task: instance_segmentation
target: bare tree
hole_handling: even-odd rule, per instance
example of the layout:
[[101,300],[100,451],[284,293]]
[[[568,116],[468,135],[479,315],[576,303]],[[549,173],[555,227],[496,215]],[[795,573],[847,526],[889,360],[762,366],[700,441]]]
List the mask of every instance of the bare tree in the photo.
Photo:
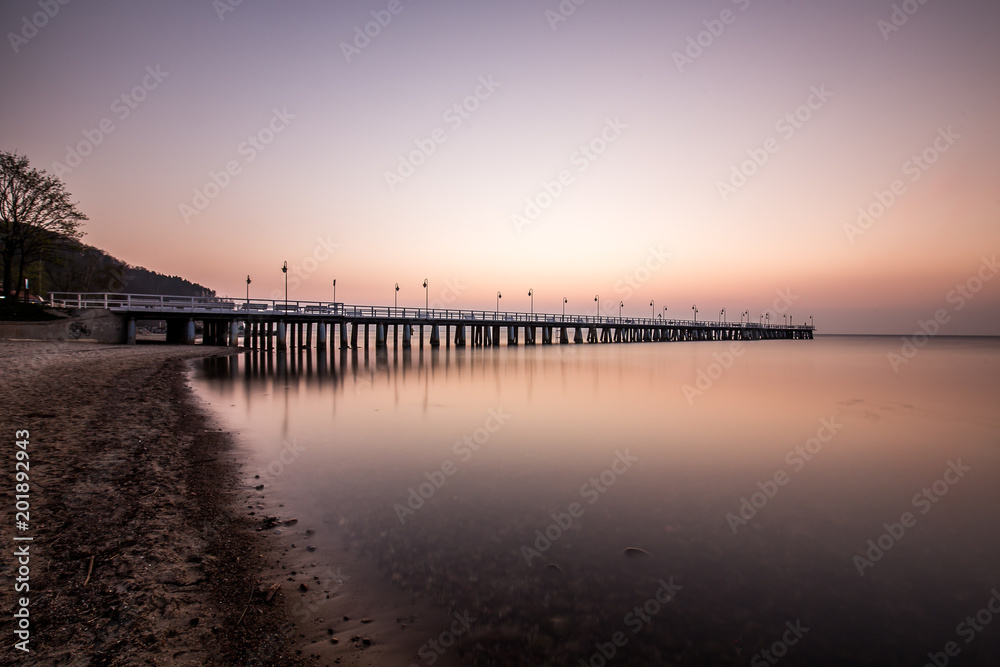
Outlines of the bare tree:
[[[32,168],[26,156],[0,151],[0,260],[3,264],[3,295],[8,298],[18,294],[23,281],[25,265],[32,261],[45,258],[58,240],[80,239],[84,233],[80,230],[81,222],[87,219],[71,201],[63,183],[56,177]],[[17,277],[14,281],[14,264],[17,263]]]

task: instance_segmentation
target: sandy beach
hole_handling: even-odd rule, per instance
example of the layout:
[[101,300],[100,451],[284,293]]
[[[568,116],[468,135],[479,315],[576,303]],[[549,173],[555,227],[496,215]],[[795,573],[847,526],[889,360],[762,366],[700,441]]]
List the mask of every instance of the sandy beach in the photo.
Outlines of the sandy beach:
[[[0,624],[9,639],[17,625],[12,613],[23,596],[29,600],[30,623],[27,654],[5,641],[2,663],[32,665],[170,665],[305,664],[295,648],[295,632],[282,590],[267,598],[263,570],[274,565],[273,550],[248,517],[237,515],[238,467],[230,436],[214,427],[185,384],[186,358],[224,353],[221,349],[36,342],[0,342],[0,395],[4,417],[3,450],[7,458],[3,495],[7,517],[0,532],[5,547],[0,602],[7,612]],[[28,430],[30,520],[27,530],[15,528],[14,468],[16,431]],[[14,592],[19,562],[30,569],[23,586]],[[18,561],[13,549],[26,546],[30,556]],[[31,536],[31,541],[14,542],[14,536]]]

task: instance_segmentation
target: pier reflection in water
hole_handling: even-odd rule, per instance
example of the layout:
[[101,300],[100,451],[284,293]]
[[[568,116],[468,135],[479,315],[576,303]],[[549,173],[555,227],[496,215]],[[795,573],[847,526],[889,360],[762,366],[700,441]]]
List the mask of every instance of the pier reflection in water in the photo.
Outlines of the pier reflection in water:
[[[954,639],[956,624],[983,608],[1000,581],[1000,543],[995,518],[1000,502],[1000,418],[995,408],[1000,389],[1000,347],[994,339],[936,339],[896,374],[886,361],[899,339],[822,337],[814,341],[717,342],[467,349],[360,350],[243,354],[206,360],[195,375],[195,387],[253,451],[265,481],[329,546],[364,553],[399,590],[419,591],[448,611],[468,611],[478,619],[457,651],[470,664],[519,664],[490,656],[524,656],[528,663],[587,664],[621,632],[613,664],[742,664],[780,640],[791,622],[810,629],[788,651],[788,664],[919,664]],[[961,650],[967,664],[984,664],[1000,651],[1000,632],[984,631]],[[885,535],[907,511],[914,520],[899,537]],[[924,488],[937,499],[920,501]]]

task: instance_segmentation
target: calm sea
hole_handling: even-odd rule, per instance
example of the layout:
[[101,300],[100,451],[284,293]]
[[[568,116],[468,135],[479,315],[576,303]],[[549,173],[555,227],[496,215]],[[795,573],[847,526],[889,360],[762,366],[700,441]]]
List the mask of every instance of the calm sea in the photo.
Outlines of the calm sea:
[[454,651],[466,664],[639,665],[935,665],[1000,665],[1000,339],[940,337],[904,356],[900,337],[827,337],[807,341],[639,343],[392,351],[254,353],[203,360],[194,372],[194,386],[250,449],[265,481],[294,513],[319,529],[316,539],[354,545],[399,592],[420,591],[445,611],[470,612],[475,630]]

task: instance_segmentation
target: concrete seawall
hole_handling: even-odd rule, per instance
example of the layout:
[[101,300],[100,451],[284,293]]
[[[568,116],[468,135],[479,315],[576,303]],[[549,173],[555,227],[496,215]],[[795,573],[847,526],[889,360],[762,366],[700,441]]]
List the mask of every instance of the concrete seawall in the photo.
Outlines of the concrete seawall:
[[75,340],[109,343],[124,343],[126,335],[126,327],[121,317],[107,310],[87,309],[72,311],[70,317],[47,321],[17,322],[0,322],[0,339],[15,340],[54,340],[58,341]]

